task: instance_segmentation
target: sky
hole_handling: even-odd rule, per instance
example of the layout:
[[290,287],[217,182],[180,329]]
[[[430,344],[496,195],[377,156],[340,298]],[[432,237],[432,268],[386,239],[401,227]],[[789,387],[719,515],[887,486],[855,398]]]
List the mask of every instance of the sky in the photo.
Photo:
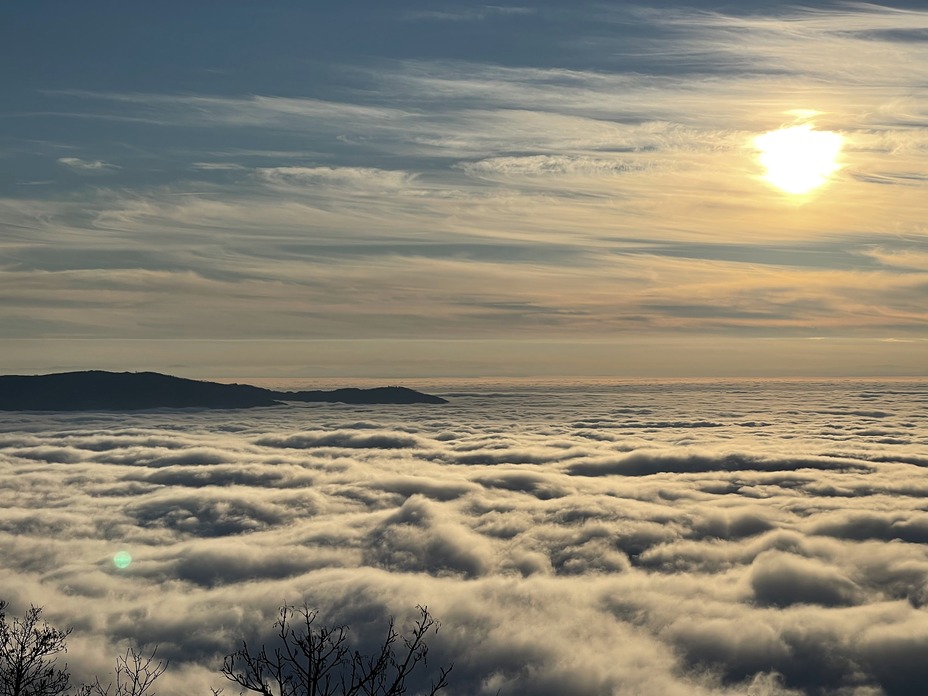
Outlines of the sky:
[[[928,13],[921,2],[868,3],[692,2],[598,3],[555,1],[502,5],[446,2],[35,2],[3,3],[0,18],[0,348],[3,371],[25,373],[80,369],[156,369],[194,377],[751,376],[928,375],[928,167]],[[826,184],[806,194],[787,194],[766,180],[755,137],[797,124],[841,135],[843,146]]]

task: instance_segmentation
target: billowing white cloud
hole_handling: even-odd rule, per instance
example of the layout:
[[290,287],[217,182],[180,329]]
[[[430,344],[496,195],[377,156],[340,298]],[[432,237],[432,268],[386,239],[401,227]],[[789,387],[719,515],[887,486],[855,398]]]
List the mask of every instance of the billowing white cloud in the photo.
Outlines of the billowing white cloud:
[[[268,638],[276,605],[307,600],[328,620],[347,623],[362,645],[377,640],[387,614],[406,620],[416,603],[426,603],[443,624],[429,661],[455,663],[450,694],[704,694],[907,694],[926,677],[918,655],[928,634],[928,551],[925,384],[917,381],[601,383],[554,387],[529,383],[432,386],[452,399],[440,407],[301,405],[242,411],[154,412],[131,414],[0,414],[0,595],[18,612],[32,602],[44,605],[52,623],[74,626],[68,658],[78,677],[104,670],[125,640],[158,643],[171,664],[162,691],[222,686],[215,669],[241,638]],[[111,560],[120,549],[132,553],[132,565],[120,571]]]

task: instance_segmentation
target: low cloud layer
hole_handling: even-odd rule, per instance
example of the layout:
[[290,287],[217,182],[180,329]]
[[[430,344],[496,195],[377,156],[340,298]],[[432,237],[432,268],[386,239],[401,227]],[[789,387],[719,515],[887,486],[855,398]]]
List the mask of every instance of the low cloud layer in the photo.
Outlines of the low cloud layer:
[[[433,645],[435,660],[454,661],[452,694],[714,694],[816,694],[868,696],[919,693],[928,673],[920,656],[928,644],[928,542],[926,389],[924,383],[802,383],[658,384],[628,383],[554,392],[540,388],[464,389],[441,407],[305,405],[235,412],[56,415],[4,414],[0,442],[0,593],[19,613],[31,602],[44,606],[52,623],[74,627],[69,660],[78,677],[104,669],[126,640],[158,645],[171,663],[164,692],[209,693],[221,657],[241,640],[267,637],[276,606],[305,599],[331,621],[348,623],[362,645],[375,641],[388,614],[406,620],[417,603],[426,604],[444,624]],[[134,560],[122,571],[111,560],[122,549]]]

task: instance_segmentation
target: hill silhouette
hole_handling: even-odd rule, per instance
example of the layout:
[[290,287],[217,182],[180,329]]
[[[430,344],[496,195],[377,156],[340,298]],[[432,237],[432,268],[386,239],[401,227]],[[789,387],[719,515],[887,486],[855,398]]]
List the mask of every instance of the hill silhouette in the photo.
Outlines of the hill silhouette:
[[104,410],[118,411],[163,408],[212,408],[229,409],[279,405],[283,402],[337,402],[353,404],[433,404],[448,403],[445,399],[396,386],[367,389],[348,388],[329,391],[280,391],[242,384],[226,384],[182,378],[151,372],[135,372],[81,371],[31,376],[13,375],[0,376],[0,410],[47,411]]

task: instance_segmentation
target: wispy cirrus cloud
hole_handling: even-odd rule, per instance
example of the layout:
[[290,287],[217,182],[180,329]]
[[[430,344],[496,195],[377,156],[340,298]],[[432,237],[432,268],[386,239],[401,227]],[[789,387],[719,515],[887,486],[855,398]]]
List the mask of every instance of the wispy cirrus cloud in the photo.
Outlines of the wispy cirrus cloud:
[[471,7],[449,5],[443,9],[409,11],[404,16],[407,21],[434,21],[467,22],[483,21],[494,18],[499,18],[525,16],[534,14],[538,11],[532,7],[486,5]]
[[338,186],[358,190],[393,190],[407,188],[415,179],[417,175],[402,171],[389,171],[372,168],[350,167],[274,167],[256,169],[255,174],[261,180],[271,185],[291,188],[301,188],[311,186]]
[[635,162],[619,157],[614,158],[582,156],[534,155],[522,157],[499,157],[463,163],[458,166],[471,176],[492,178],[499,177],[508,178],[521,176],[532,177],[551,177],[555,178],[575,176],[592,177],[615,176],[648,168],[645,162]]
[[60,165],[81,173],[94,174],[110,172],[119,169],[118,166],[99,160],[86,160],[74,157],[60,157],[57,161]]
[[[771,4],[724,10],[675,6],[522,8],[489,6],[391,7],[382,19],[396,30],[354,57],[334,51],[310,78],[289,82],[285,70],[246,88],[218,77],[179,88],[167,81],[41,89],[34,109],[6,113],[8,125],[69,119],[67,153],[94,153],[84,160],[43,144],[43,162],[22,168],[53,185],[16,189],[3,198],[3,331],[12,337],[87,336],[98,330],[108,338],[241,338],[244,326],[270,339],[448,339],[577,341],[571,350],[584,352],[586,343],[648,333],[654,340],[726,337],[729,346],[777,335],[858,340],[886,348],[886,339],[921,341],[924,336],[924,156],[928,119],[916,95],[925,80],[925,11],[855,4],[798,9]],[[840,169],[826,187],[801,201],[773,190],[763,178],[752,138],[763,131],[799,121],[840,132],[845,139]],[[497,28],[527,26],[518,43],[491,44]],[[482,33],[487,42],[478,52],[468,32]],[[31,148],[21,143],[8,152],[26,157]],[[63,170],[108,177],[60,176]],[[404,31],[414,45],[399,46]]]

